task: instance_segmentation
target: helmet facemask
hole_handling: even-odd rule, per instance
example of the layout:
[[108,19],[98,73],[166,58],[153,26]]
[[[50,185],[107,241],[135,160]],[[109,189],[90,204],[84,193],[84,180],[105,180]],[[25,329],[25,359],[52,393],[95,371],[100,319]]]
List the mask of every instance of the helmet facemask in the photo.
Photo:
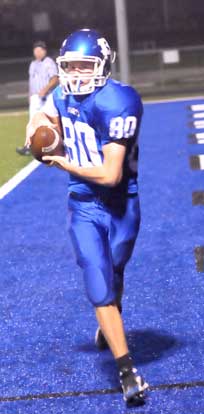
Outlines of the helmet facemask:
[[[84,56],[80,53],[76,52],[66,52],[65,55],[57,57],[57,61],[59,72],[59,78],[65,94],[82,95],[92,93],[96,87],[100,87],[105,85],[107,79],[110,75],[110,68],[105,69],[106,63],[106,59],[102,59],[96,56]],[[79,64],[84,63],[85,69],[79,69],[71,70],[73,63],[76,67],[78,61]],[[93,68],[89,69],[86,69],[86,62],[93,63]]]

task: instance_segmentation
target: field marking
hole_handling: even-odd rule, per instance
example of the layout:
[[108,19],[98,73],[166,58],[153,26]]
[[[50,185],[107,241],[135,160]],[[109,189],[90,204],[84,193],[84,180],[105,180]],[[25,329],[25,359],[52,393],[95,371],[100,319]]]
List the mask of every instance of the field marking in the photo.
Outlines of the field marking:
[[193,121],[191,125],[196,129],[204,129],[204,120],[193,120]]
[[204,138],[197,138],[197,142],[195,143],[200,144],[204,144]]
[[204,133],[202,132],[200,133],[198,133],[189,135],[189,143],[194,144],[204,144]]
[[204,128],[204,123],[202,124],[197,124],[193,123],[194,128],[198,130],[201,129],[199,130],[203,130]]
[[200,155],[198,155],[200,165],[200,169],[203,170],[204,170],[204,154]]
[[204,144],[204,137],[199,138],[198,135],[198,134],[194,135],[193,137],[189,137],[189,142],[193,144]]
[[195,136],[196,139],[204,139],[204,133],[203,132],[201,133],[196,133]]
[[200,127],[204,126],[204,120],[194,120],[193,123],[195,126]]
[[201,119],[199,118],[204,119],[204,112],[197,112],[199,113],[195,112],[197,113],[193,113],[193,118],[197,119]]
[[191,108],[192,111],[204,111],[204,104],[195,104],[197,105],[192,105]]
[[4,184],[0,187],[0,200],[2,199],[10,192],[19,184],[33,172],[40,164],[40,162],[36,160],[34,160],[31,162],[26,166],[22,169],[15,175]]

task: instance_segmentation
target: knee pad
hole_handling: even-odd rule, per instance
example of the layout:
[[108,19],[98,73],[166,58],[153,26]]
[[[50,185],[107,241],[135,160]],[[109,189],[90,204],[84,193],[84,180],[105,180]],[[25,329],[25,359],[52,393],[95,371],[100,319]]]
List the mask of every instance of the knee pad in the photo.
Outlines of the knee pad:
[[92,265],[88,265],[84,270],[84,279],[87,295],[90,301],[95,307],[100,306],[105,306],[110,304],[115,301],[115,295],[112,277],[111,271],[110,273],[110,278],[109,275],[105,275],[103,271],[99,267]]

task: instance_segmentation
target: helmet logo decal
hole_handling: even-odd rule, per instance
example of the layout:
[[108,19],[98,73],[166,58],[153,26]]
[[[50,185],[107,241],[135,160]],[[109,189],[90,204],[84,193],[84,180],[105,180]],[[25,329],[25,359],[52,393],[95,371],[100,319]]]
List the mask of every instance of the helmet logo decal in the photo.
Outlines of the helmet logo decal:
[[101,51],[105,58],[108,58],[106,57],[110,56],[111,52],[110,46],[109,45],[105,38],[101,38],[97,39],[97,42],[100,47],[101,47]]

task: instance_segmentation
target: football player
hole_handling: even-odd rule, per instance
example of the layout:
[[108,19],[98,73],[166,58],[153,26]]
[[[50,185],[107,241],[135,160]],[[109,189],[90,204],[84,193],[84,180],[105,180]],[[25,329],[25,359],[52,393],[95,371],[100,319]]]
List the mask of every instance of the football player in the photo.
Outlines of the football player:
[[138,137],[143,108],[140,96],[133,88],[109,78],[113,54],[107,41],[96,31],[85,29],[74,32],[64,40],[57,60],[60,84],[48,98],[43,110],[34,116],[27,127],[27,145],[39,125],[45,125],[62,130],[67,157],[53,156],[45,156],[44,160],[49,160],[51,164],[63,169],[69,173],[69,208],[71,212],[71,220],[70,233],[79,266],[83,269],[84,281],[88,297],[94,307],[99,325],[95,340],[100,350],[108,346],[115,357],[125,401],[143,405],[148,385],[137,372],[129,352],[121,316],[124,272],[125,266],[131,256],[139,229],[140,217],[137,177]]

